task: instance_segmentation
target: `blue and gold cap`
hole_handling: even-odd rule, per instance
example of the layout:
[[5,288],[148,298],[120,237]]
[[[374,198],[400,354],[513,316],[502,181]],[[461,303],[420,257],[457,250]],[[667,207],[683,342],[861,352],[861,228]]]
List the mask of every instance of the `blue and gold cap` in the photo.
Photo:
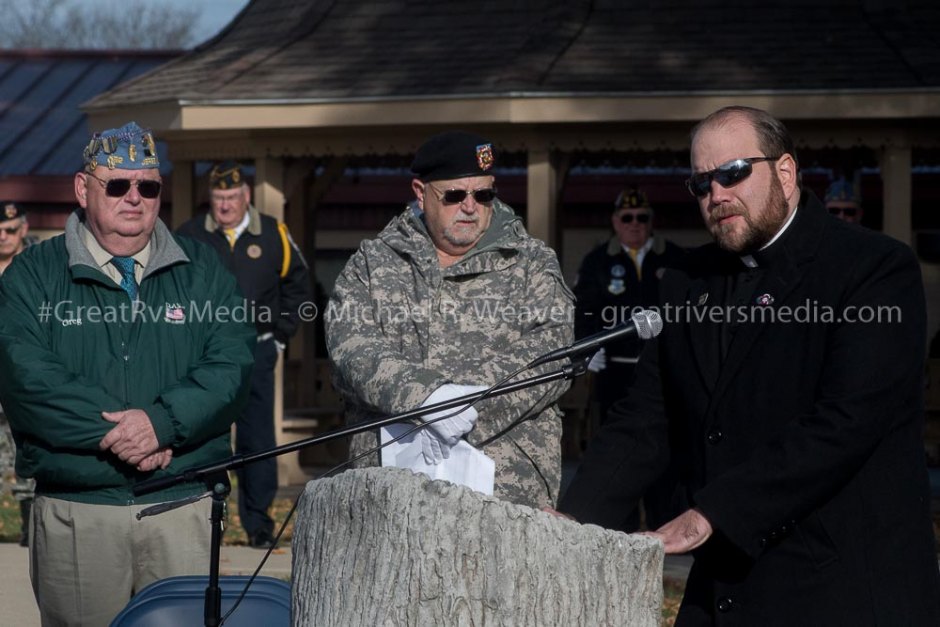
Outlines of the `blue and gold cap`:
[[134,122],[130,122],[119,129],[110,129],[94,135],[82,154],[86,171],[93,171],[99,166],[105,166],[111,169],[117,168],[131,170],[158,168],[159,164],[154,140],[151,131],[143,129]]
[[223,190],[239,188],[246,183],[244,173],[240,164],[234,161],[225,161],[214,165],[209,174],[209,179],[210,189],[218,189]]
[[851,202],[860,205],[860,195],[853,182],[849,181],[844,178],[840,178],[832,182],[826,191],[824,203],[828,203],[834,201]]

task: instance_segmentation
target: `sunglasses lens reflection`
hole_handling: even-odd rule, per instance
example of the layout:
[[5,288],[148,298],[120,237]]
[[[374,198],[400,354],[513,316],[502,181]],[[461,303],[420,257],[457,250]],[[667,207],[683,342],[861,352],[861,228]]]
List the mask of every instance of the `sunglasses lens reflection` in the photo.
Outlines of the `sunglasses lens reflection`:
[[748,177],[752,172],[752,166],[748,161],[738,160],[728,164],[723,165],[713,171],[696,174],[688,179],[687,184],[690,191],[696,197],[706,196],[710,191],[712,179],[724,187],[731,187]]
[[[469,191],[461,189],[450,189],[443,192],[443,201],[448,204],[456,204],[461,203],[466,199]],[[493,201],[496,196],[496,190],[491,187],[486,189],[479,189],[472,192],[473,197],[478,203],[485,204]]]
[[752,167],[750,163],[746,162],[736,162],[725,168],[720,168],[714,177],[723,187],[730,187],[748,177],[752,171]]

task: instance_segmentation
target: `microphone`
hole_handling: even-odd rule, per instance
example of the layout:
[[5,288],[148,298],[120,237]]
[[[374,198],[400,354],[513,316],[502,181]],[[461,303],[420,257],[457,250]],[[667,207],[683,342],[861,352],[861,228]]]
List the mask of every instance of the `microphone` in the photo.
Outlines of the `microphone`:
[[593,352],[608,342],[635,335],[642,340],[647,340],[656,336],[662,331],[663,325],[661,317],[658,312],[651,310],[640,310],[631,317],[631,321],[609,330],[597,333],[582,339],[567,347],[556,350],[539,357],[526,366],[532,368],[549,362]]

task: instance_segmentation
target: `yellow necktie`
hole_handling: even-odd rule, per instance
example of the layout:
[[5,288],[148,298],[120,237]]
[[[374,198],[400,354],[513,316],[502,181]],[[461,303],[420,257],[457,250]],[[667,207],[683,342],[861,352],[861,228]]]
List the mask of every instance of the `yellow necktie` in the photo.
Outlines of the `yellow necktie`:
[[640,264],[638,260],[638,249],[628,248],[628,253],[633,261],[637,274],[638,280],[642,280],[642,276]]
[[231,249],[234,249],[235,243],[237,238],[236,233],[236,229],[232,228],[224,229],[224,233],[226,237],[229,242]]

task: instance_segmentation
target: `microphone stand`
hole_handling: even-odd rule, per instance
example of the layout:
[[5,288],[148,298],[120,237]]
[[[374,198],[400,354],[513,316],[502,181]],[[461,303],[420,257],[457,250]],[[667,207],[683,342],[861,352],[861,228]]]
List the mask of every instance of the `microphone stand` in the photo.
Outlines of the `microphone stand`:
[[[245,465],[319,444],[436,412],[470,404],[485,396],[487,398],[499,396],[538,385],[564,379],[572,379],[586,372],[587,360],[577,360],[565,365],[554,371],[534,376],[518,382],[500,385],[490,390],[475,393],[378,419],[340,428],[315,436],[248,455],[235,455],[226,460],[184,470],[174,475],[145,480],[135,485],[132,490],[137,497],[183,483],[196,481],[206,476],[240,468]],[[137,518],[162,513],[193,502],[211,495],[213,499],[211,521],[212,529],[209,580],[205,593],[204,616],[204,627],[218,627],[221,621],[221,606],[222,596],[219,584],[219,568],[224,502],[230,489],[225,485],[221,483],[215,485],[210,493],[153,506],[140,512]]]

